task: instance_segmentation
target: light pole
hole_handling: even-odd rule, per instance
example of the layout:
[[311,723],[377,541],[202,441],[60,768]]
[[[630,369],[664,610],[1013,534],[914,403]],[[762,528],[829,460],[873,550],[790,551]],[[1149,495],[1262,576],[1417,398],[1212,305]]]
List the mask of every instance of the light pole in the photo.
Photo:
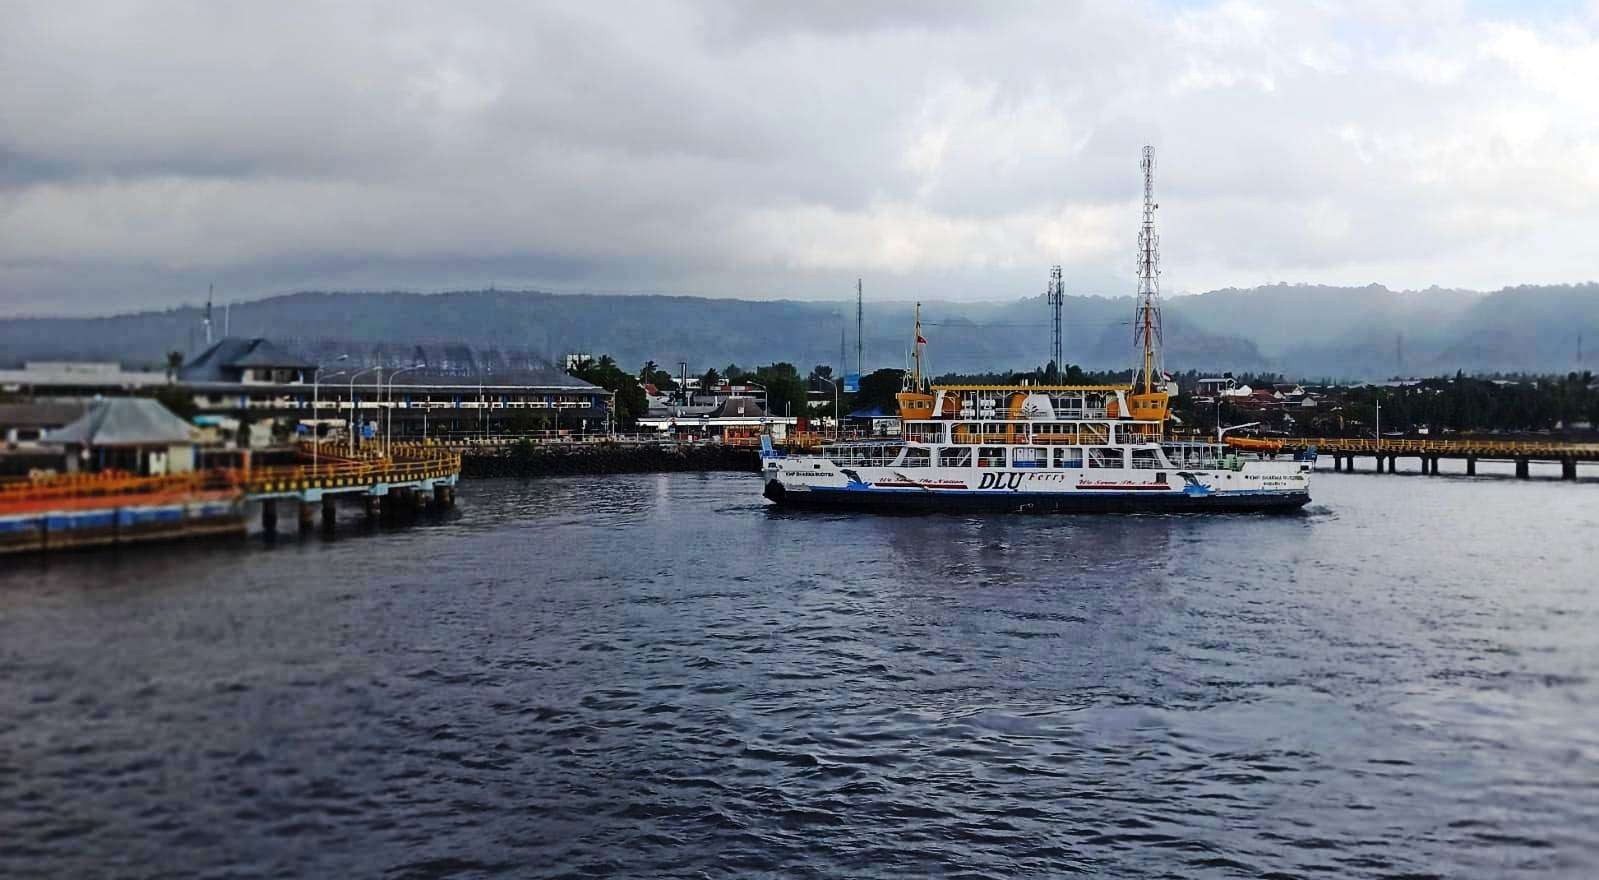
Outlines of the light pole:
[[353,457],[355,450],[356,410],[354,392],[355,379],[368,372],[377,371],[377,377],[378,387],[381,387],[381,366],[377,366],[358,370],[350,376],[349,387],[349,396],[350,408],[348,448]]
[[385,414],[385,435],[384,452],[385,456],[390,454],[389,449],[392,437],[392,415],[393,403],[392,396],[394,380],[400,374],[425,367],[426,363],[417,363],[409,366],[400,368],[391,372],[388,382],[388,391],[384,398],[387,404]]
[[344,361],[348,359],[348,354],[342,354],[331,361],[318,364],[313,375],[312,439],[313,443],[312,457],[313,461],[313,476],[318,471],[319,446],[319,385],[323,369],[330,364]]
[[1381,403],[1380,398],[1375,400],[1375,436],[1376,450],[1380,455],[1381,449],[1381,424],[1380,419]]
[[835,441],[839,440],[840,412],[840,403],[839,386],[835,381],[827,377],[819,375],[816,377],[828,383],[834,391],[835,395],[835,422],[834,427]]

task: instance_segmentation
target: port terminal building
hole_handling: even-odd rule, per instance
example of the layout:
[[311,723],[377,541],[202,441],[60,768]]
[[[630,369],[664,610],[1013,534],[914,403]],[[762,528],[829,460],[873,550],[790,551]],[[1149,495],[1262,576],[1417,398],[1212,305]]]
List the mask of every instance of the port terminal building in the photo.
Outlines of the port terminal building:
[[0,424],[0,430],[12,443],[39,440],[83,413],[83,401],[115,397],[158,396],[169,406],[241,446],[269,446],[313,435],[370,437],[385,435],[401,441],[426,437],[451,440],[533,430],[584,433],[604,430],[615,396],[530,353],[448,344],[398,344],[328,340],[303,341],[229,337],[218,341],[168,370],[128,370],[117,364],[36,362],[0,372],[0,396],[16,405],[0,413],[18,424]]

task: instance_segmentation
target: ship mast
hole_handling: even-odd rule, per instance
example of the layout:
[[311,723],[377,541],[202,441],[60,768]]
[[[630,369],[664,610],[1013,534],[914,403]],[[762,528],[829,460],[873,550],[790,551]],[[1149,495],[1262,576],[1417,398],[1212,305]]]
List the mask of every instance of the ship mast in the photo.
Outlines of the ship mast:
[[922,346],[926,343],[921,333],[920,314],[920,305],[918,301],[915,305],[915,343],[913,351],[914,362],[913,389],[919,391],[922,387]]
[[1151,394],[1162,335],[1158,280],[1159,270],[1158,237],[1154,228],[1154,211],[1159,207],[1153,200],[1154,151],[1152,145],[1143,147],[1142,169],[1144,179],[1143,218],[1138,240],[1138,304],[1135,325],[1135,346],[1142,346],[1143,395]]

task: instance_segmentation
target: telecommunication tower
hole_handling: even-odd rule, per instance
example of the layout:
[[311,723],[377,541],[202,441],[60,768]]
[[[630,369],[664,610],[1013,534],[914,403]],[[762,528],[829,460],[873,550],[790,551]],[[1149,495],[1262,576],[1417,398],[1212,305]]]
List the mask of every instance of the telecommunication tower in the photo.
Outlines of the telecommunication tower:
[[204,314],[203,323],[205,335],[205,341],[207,348],[213,343],[212,322],[212,314],[214,291],[214,285],[208,285],[208,296]]
[[1063,275],[1061,265],[1054,265],[1051,271],[1051,278],[1047,294],[1047,298],[1052,311],[1053,330],[1050,367],[1052,373],[1049,377],[1050,382],[1058,383],[1064,371],[1062,325],[1062,316],[1064,297]]
[[857,278],[857,301],[856,372],[857,377],[863,373],[863,296],[861,279]]
[[1159,273],[1159,239],[1154,226],[1154,213],[1158,206],[1153,199],[1154,149],[1147,144],[1143,149],[1142,168],[1144,181],[1143,218],[1138,238],[1138,302],[1134,333],[1135,347],[1142,347],[1143,394],[1149,394],[1153,390],[1156,371],[1162,369],[1160,362],[1162,334],[1158,279]]

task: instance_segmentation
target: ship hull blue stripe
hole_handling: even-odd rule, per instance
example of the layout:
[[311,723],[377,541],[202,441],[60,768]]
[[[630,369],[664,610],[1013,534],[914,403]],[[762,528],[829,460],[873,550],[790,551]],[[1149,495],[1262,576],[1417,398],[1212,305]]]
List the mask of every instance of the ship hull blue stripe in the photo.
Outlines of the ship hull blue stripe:
[[1199,495],[1181,492],[1105,491],[1059,493],[965,490],[926,491],[917,489],[838,488],[812,488],[807,491],[788,491],[776,479],[767,483],[766,497],[786,507],[918,512],[988,510],[1024,512],[1116,512],[1287,511],[1301,509],[1310,500],[1308,492],[1273,490],[1240,490]]

